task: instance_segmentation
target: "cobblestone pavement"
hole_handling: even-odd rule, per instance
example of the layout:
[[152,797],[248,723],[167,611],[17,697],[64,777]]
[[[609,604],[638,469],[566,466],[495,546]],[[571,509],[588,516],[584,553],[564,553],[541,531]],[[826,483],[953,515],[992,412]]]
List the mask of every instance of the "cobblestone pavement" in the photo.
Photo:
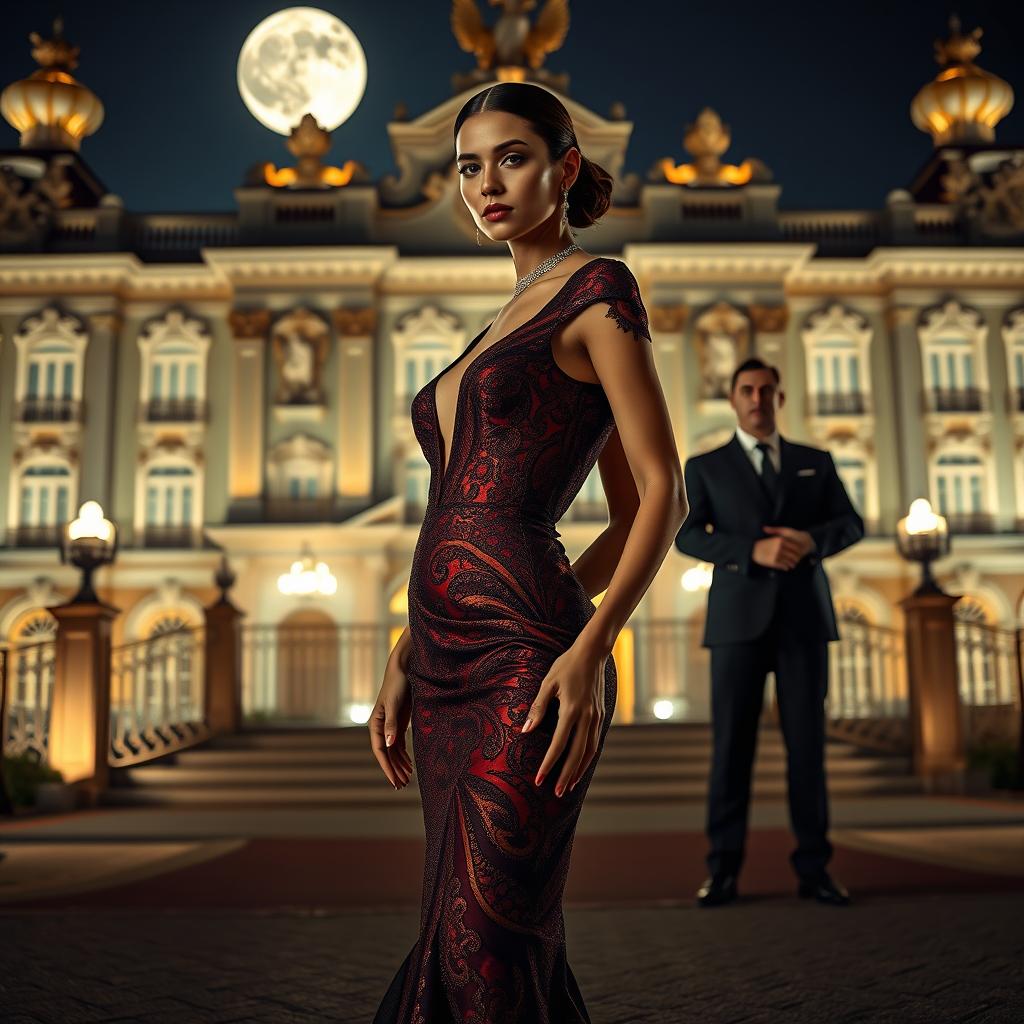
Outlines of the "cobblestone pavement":
[[[1024,959],[1021,944],[1024,892],[865,897],[849,908],[830,908],[788,897],[751,898],[728,907],[705,911],[691,905],[569,908],[566,912],[569,956],[595,1024],[860,1024],[864,1022],[1018,1024],[1024,1019]],[[148,1024],[326,1021],[366,1024],[415,937],[415,913],[303,913],[218,911],[8,910],[0,914],[0,1018],[7,1024],[74,1024],[78,1022],[144,1022]]]

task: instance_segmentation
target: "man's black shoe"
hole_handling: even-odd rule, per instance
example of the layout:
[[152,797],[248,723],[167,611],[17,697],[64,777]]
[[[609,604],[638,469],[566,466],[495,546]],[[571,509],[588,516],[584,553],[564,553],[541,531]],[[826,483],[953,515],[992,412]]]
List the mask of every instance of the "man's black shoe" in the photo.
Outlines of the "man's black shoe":
[[847,906],[850,902],[850,894],[843,885],[835,881],[826,873],[817,878],[800,880],[798,893],[801,898],[809,899],[813,898],[822,903],[837,906]]
[[706,907],[723,905],[734,901],[737,897],[736,877],[732,875],[718,875],[706,879],[697,893],[697,901],[699,906]]

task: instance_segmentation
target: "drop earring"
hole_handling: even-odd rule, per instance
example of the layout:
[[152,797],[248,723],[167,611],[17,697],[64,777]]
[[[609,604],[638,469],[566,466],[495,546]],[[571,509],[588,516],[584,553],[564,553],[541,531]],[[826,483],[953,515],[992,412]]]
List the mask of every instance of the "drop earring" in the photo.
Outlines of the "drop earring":
[[478,246],[482,246],[480,235],[479,225],[476,228],[476,243]]
[[563,201],[562,208],[563,217],[566,222],[566,226],[569,227],[570,233],[575,239],[575,235],[568,223],[568,212],[569,208],[568,197],[568,189],[563,189]]

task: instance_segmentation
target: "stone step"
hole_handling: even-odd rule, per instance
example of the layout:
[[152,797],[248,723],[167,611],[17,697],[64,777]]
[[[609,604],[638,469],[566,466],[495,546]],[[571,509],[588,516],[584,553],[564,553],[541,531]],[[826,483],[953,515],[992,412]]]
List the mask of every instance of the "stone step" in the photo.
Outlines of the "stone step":
[[[134,788],[113,787],[104,793],[102,803],[109,805],[192,805],[341,806],[373,806],[388,808],[419,804],[419,792],[414,784],[398,792],[389,789],[386,780],[380,779],[375,784],[340,787],[333,785],[292,787],[279,785],[229,786],[210,785],[194,786],[145,786]],[[587,797],[587,803],[702,802],[707,799],[706,781],[664,780],[639,784],[634,780],[611,781],[598,778],[593,783]],[[920,793],[919,783],[911,776],[855,777],[830,779],[829,790],[832,796],[864,796]],[[755,779],[752,798],[785,798],[785,781],[773,779]]]
[[[376,761],[364,759],[364,763],[356,765],[234,764],[216,766],[162,765],[125,768],[121,780],[127,785],[180,786],[261,785],[272,786],[289,785],[295,787],[323,785],[344,786],[377,780],[382,774]],[[666,780],[707,780],[709,766],[705,763],[637,762],[607,762],[602,758],[598,771],[601,781],[633,780],[637,784]],[[902,758],[846,758],[827,765],[828,778],[908,774],[910,764]],[[755,762],[755,776],[785,778],[786,766],[782,760]]]
[[[245,766],[250,767],[282,765],[356,767],[367,762],[375,763],[367,740],[357,748],[349,749],[221,749],[206,747],[179,752],[174,763],[181,767],[209,767]],[[710,742],[699,744],[671,744],[627,745],[607,740],[602,755],[602,763],[641,763],[662,762],[681,765],[710,763],[712,748]],[[826,747],[826,757],[829,764],[850,760],[878,759],[862,753],[850,744],[830,743]],[[786,756],[784,743],[767,741],[758,743],[757,759],[784,761]]]

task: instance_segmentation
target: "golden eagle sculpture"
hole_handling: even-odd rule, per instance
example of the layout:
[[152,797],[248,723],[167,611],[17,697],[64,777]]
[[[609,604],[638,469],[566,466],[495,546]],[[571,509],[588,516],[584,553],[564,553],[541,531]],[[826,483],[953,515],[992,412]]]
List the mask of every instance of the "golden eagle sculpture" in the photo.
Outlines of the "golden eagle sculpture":
[[527,66],[535,71],[540,68],[547,54],[558,49],[564,41],[569,25],[568,0],[548,0],[532,26],[527,14],[537,6],[537,0],[489,0],[491,6],[501,5],[504,10],[492,29],[484,24],[483,14],[475,0],[452,0],[451,25],[457,41],[462,49],[475,55],[480,70],[489,71],[495,68]]

